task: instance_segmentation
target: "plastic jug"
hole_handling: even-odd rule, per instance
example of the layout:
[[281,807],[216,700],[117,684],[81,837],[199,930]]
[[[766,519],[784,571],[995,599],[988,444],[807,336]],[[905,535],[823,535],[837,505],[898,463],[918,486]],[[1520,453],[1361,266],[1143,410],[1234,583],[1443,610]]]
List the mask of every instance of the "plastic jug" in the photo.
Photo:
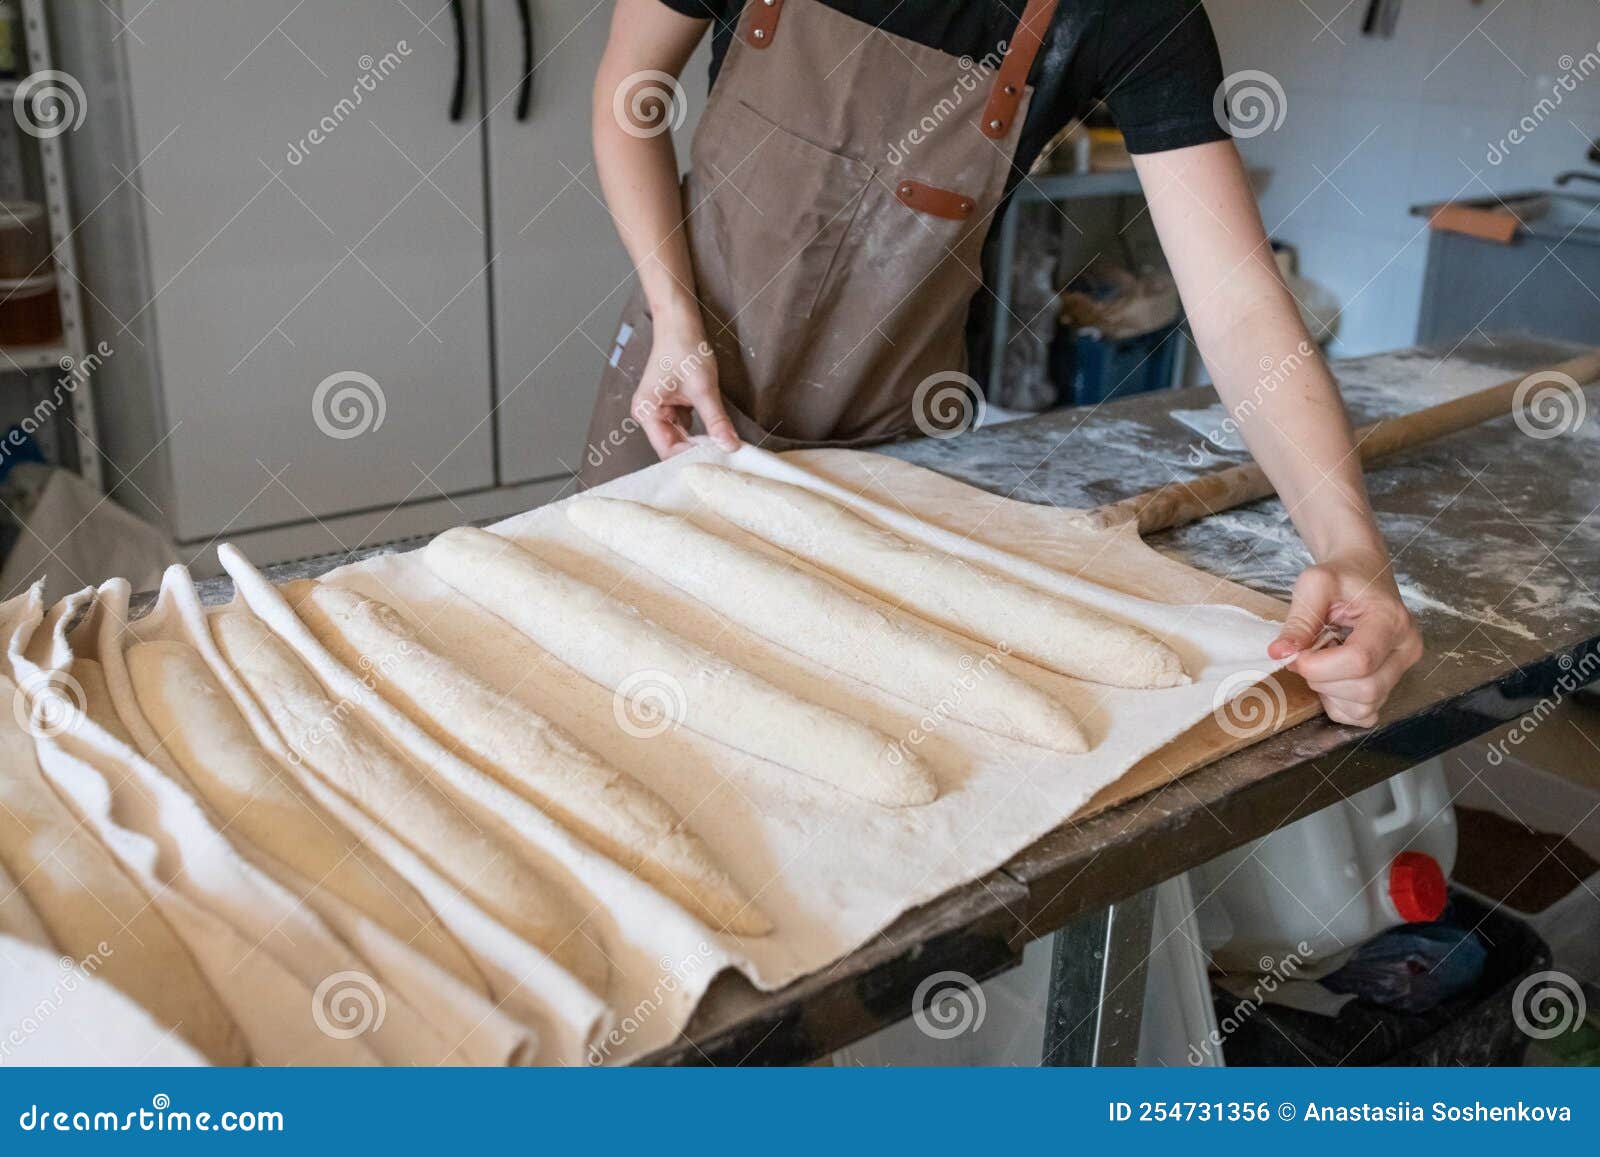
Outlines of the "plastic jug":
[[1202,866],[1194,874],[1202,939],[1216,964],[1229,971],[1256,972],[1288,971],[1306,980],[1336,968],[1346,953],[1385,929],[1404,923],[1436,920],[1447,903],[1447,878],[1456,858],[1457,828],[1441,762],[1435,758]]

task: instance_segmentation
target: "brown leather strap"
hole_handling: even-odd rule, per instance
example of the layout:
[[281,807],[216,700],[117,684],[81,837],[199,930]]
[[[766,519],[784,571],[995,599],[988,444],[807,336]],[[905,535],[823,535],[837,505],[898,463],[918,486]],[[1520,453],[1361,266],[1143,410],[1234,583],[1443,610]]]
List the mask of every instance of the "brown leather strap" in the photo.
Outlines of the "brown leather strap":
[[772,43],[784,0],[753,0],[748,4],[743,35],[746,43],[755,48],[766,48]]
[[1003,138],[1011,128],[1034,60],[1042,45],[1059,0],[1029,0],[994,79],[994,84],[982,115],[981,128],[985,135],[993,139]]
[[899,200],[914,210],[947,219],[963,220],[969,217],[976,207],[973,199],[963,194],[910,180],[901,180],[896,187],[896,194]]

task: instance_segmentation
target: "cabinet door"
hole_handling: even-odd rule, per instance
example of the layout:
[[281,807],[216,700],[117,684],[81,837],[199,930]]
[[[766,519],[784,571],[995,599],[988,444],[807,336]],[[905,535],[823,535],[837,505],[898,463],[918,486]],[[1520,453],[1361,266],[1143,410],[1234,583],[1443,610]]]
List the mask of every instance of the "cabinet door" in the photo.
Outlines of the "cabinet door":
[[474,24],[478,0],[467,3],[467,100],[459,123],[449,117],[458,50],[449,5],[408,0],[168,0],[145,8],[121,42],[126,53],[153,295],[143,309],[154,313],[173,475],[172,528],[184,540],[492,485],[491,395],[481,117]]
[[[604,204],[594,165],[591,135],[591,99],[595,74],[609,30],[612,5],[588,0],[532,0],[534,77],[528,119],[518,120],[518,86],[524,74],[522,33],[516,0],[485,0],[489,165],[494,294],[498,433],[502,481],[514,482],[558,476],[580,467],[589,420],[603,366],[615,343],[619,314],[634,285],[633,271]],[[674,132],[680,158],[684,159],[705,95],[709,37],[684,70]]]

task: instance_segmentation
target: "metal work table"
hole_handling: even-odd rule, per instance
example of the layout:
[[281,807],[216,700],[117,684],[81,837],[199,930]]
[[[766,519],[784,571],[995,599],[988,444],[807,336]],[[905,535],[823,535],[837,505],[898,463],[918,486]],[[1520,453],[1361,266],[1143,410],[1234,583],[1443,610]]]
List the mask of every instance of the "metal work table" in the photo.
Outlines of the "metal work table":
[[[680,1041],[649,1058],[660,1063],[801,1063],[910,1015],[916,985],[935,972],[952,968],[979,979],[1017,964],[1024,944],[1072,923],[1079,944],[1106,944],[1107,910],[1158,883],[1517,717],[1545,696],[1569,694],[1575,675],[1600,670],[1600,488],[1592,480],[1600,447],[1600,417],[1592,414],[1576,429],[1548,439],[1531,437],[1507,418],[1445,439],[1373,469],[1368,483],[1408,601],[1419,618],[1429,652],[1397,689],[1378,728],[1367,733],[1316,719],[1201,769],[1164,788],[1082,822],[1068,822],[989,875],[907,914],[854,954],[775,993],[761,994],[734,973],[719,977]],[[1066,410],[941,441],[916,441],[884,448],[884,452],[1019,500],[1086,508],[1239,461],[1244,456],[1219,450],[1170,415],[1214,403],[1212,391],[1197,389],[1142,395],[1089,410]],[[1447,358],[1413,350],[1343,362],[1334,366],[1357,423],[1424,406],[1572,356],[1571,347],[1507,339],[1463,345]],[[1158,536],[1151,545],[1203,569],[1283,597],[1306,558],[1275,499]],[[1082,1017],[1057,1028],[1066,1056],[1089,1056],[1090,1047],[1074,1040],[1097,1009],[1084,1006]],[[332,557],[280,568],[274,578],[319,573],[348,560]],[[209,598],[226,597],[226,585],[203,584]]]

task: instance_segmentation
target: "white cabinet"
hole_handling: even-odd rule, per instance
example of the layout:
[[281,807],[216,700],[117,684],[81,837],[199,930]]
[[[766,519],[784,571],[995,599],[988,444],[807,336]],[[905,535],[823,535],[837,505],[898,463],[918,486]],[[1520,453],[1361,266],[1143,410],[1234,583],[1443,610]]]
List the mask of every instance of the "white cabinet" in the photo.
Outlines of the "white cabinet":
[[[520,0],[461,0],[461,41],[449,0],[122,0],[121,4],[69,5],[62,36],[68,65],[90,90],[91,123],[75,141],[74,175],[89,210],[81,235],[95,336],[109,336],[119,355],[102,405],[111,478],[120,498],[186,542],[298,524],[335,526],[336,517],[437,500],[444,526],[506,487],[565,475],[579,463],[595,391],[633,275],[601,198],[591,148],[591,93],[613,6],[604,0],[531,0],[534,82],[528,118],[517,116],[525,54]],[[705,48],[685,71],[681,155],[705,97]],[[450,117],[459,59],[465,66],[461,119]]]
[[[448,115],[457,60],[450,15],[423,23],[440,5],[384,0],[166,0],[143,11],[122,38],[142,202],[149,298],[129,321],[152,315],[172,493],[162,506],[177,537],[186,540],[493,485],[490,352],[481,112],[474,81],[460,122]],[[317,392],[323,382],[340,373],[354,377]]]
[[[591,97],[595,73],[609,29],[611,4],[582,0],[533,0],[535,78],[527,121],[519,121],[515,88],[524,72],[520,25],[515,0],[486,0],[484,11],[487,50],[488,162],[494,266],[499,455],[503,483],[538,478],[579,468],[601,369],[613,349],[620,310],[634,287],[632,268],[600,193],[591,143]],[[706,93],[706,45],[684,70],[681,93],[670,114],[680,158],[684,157]]]

